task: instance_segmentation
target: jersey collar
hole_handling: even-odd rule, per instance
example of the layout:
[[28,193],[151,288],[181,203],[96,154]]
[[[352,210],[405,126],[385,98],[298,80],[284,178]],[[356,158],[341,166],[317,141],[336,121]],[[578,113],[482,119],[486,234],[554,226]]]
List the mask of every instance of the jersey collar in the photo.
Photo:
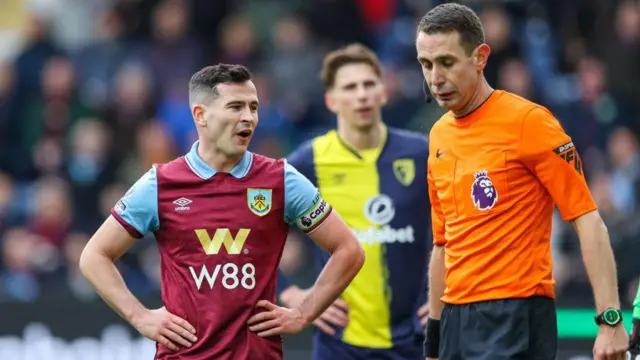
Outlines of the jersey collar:
[[[337,140],[339,144],[349,152],[358,158],[358,159],[363,160],[367,157],[372,157],[377,159],[386,145],[388,134],[387,128],[385,124],[381,124],[382,132],[382,138],[377,147],[370,149],[362,150],[358,150],[350,144],[343,140],[340,136],[336,130],[335,135]],[[371,156],[365,156],[369,154]]]
[[[199,143],[198,139],[192,146],[191,150],[186,154],[185,158],[190,170],[202,179],[206,180],[214,176],[218,172],[208,165],[197,153]],[[245,177],[252,165],[253,155],[250,151],[246,151],[241,160],[234,166],[230,172],[232,176],[239,179]]]

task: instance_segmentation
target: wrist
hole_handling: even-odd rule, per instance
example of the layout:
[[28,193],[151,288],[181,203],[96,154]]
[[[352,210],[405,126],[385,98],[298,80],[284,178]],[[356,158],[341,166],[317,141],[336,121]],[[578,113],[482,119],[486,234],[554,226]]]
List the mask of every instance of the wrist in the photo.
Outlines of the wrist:
[[314,320],[307,311],[304,310],[302,306],[299,306],[292,309],[296,311],[300,322],[304,324],[304,326],[310,325],[313,321]]
[[125,315],[125,319],[135,328],[137,328],[142,318],[150,311],[144,307],[135,307],[137,308],[133,309],[126,314]]

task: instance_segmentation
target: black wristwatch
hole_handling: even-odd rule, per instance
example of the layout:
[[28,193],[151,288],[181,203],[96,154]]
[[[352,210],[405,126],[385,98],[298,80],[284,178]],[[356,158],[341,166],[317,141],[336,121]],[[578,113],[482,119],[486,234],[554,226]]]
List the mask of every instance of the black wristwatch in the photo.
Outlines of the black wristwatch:
[[613,327],[622,322],[622,314],[620,310],[612,308],[608,308],[602,312],[602,313],[595,317],[595,321],[597,325],[607,325]]

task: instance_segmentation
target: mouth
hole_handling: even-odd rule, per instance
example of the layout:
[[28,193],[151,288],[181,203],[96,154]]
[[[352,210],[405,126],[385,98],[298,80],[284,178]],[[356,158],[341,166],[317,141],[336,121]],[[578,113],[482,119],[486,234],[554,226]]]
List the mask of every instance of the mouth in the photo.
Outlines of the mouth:
[[373,109],[372,107],[364,107],[356,109],[356,113],[357,113],[362,116],[370,115],[372,113]]
[[454,91],[449,91],[451,92],[447,92],[435,93],[435,96],[439,98],[445,98],[449,97],[454,94]]
[[246,130],[239,131],[236,135],[240,137],[241,138],[245,139],[249,139],[251,136],[253,132],[253,130],[249,129],[244,129]]

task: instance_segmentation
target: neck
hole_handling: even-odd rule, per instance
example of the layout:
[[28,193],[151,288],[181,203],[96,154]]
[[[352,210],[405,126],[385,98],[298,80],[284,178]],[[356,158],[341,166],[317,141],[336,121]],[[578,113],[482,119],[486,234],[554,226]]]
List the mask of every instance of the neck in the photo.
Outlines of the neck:
[[[345,125],[341,126],[339,125],[337,130],[338,134],[342,140],[357,150],[362,150],[374,148],[379,146],[383,136],[383,128],[381,123],[379,121],[369,128],[365,129],[359,129]],[[339,124],[343,122],[340,120]]]
[[201,159],[208,165],[217,172],[228,173],[239,163],[244,155],[244,152],[237,155],[231,156],[225,154],[211,144],[204,142],[201,140],[198,146],[197,152]]
[[494,89],[491,87],[483,76],[479,82],[477,87],[472,97],[462,109],[452,111],[455,117],[462,117],[467,115],[475,110],[483,104],[488,98],[492,93]]

